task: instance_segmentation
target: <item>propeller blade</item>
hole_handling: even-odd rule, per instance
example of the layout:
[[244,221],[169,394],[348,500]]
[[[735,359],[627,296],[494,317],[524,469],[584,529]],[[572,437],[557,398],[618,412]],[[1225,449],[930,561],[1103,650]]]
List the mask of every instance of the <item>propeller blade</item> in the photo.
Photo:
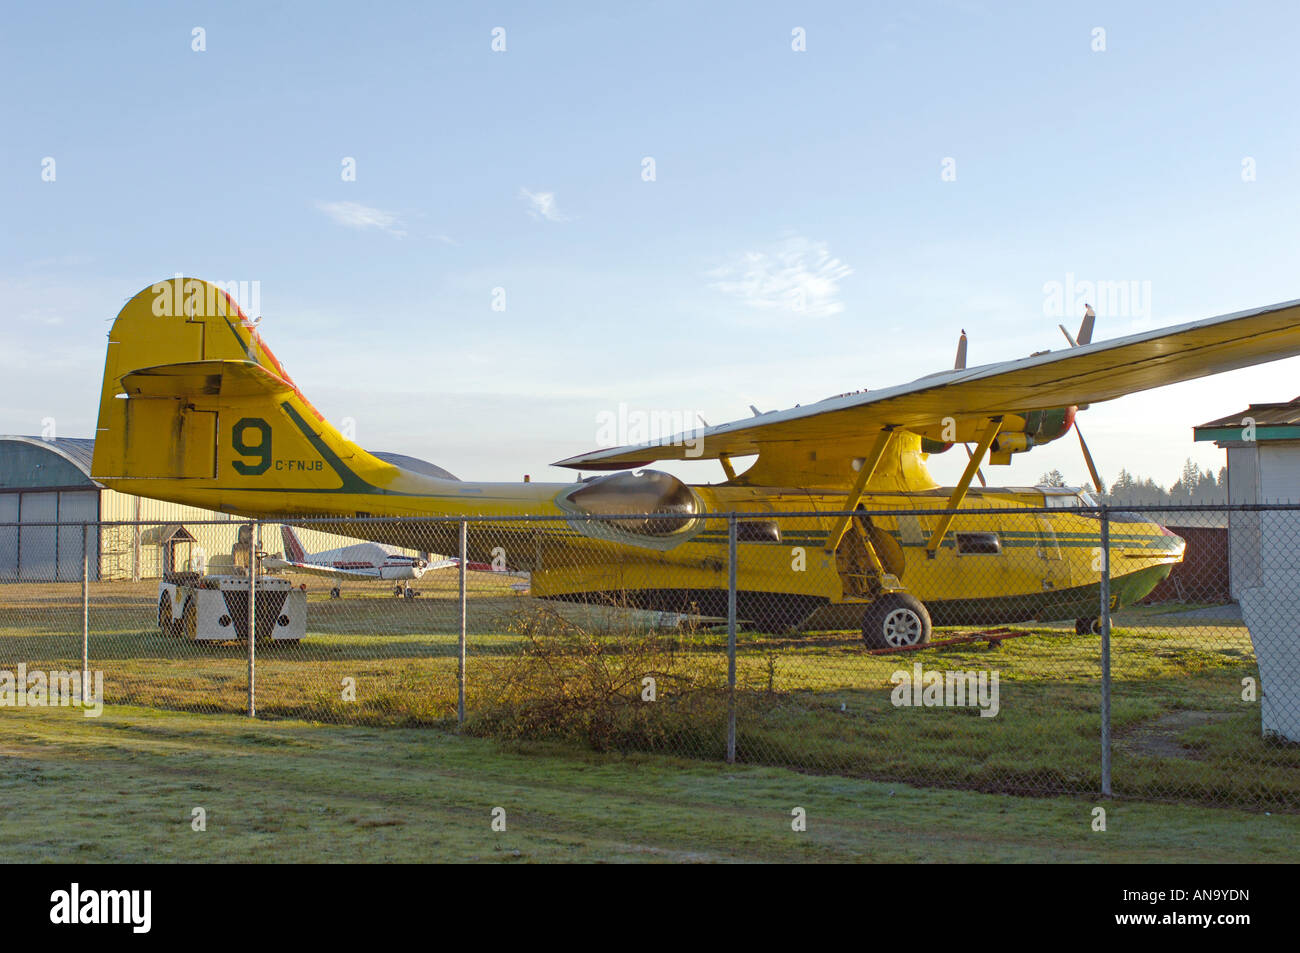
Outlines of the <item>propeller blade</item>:
[[1081,324],[1079,332],[1077,336],[1077,341],[1080,346],[1089,344],[1092,338],[1095,322],[1095,312],[1089,304],[1085,303],[1085,315]]
[[1094,461],[1083,436],[1076,419],[1074,426],[1077,434],[1082,452],[1094,484],[1099,495],[1104,495],[1105,491]]
[[1058,324],[1058,326],[1072,348],[1079,346],[1075,339],[1068,331],[1063,324]]
[[959,339],[954,367],[954,369],[965,369],[967,365],[967,335],[963,328]]
[[[981,469],[977,467],[976,475],[982,487],[987,487],[986,481]],[[969,459],[973,459],[973,452],[971,449],[969,444],[963,444]]]

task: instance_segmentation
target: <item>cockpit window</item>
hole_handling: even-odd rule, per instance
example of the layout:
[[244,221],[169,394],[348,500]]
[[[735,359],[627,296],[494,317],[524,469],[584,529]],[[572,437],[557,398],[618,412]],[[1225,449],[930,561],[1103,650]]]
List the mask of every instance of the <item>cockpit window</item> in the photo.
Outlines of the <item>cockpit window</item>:
[[[622,472],[597,478],[567,495],[567,501],[581,512],[595,515],[626,516],[634,518],[614,518],[604,522],[622,530],[640,535],[659,537],[670,535],[688,527],[701,510],[700,501],[692,489],[674,476],[660,471],[642,470]],[[636,518],[638,514],[656,514],[649,517]]]
[[1092,508],[1098,505],[1096,500],[1090,491],[1085,488],[1081,488],[1075,491],[1066,491],[1044,492],[1044,505],[1049,508]]

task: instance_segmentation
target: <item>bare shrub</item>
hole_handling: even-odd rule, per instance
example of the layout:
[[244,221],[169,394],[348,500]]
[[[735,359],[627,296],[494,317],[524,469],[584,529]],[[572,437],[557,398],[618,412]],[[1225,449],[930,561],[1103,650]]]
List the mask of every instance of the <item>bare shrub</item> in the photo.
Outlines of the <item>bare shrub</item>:
[[523,649],[499,666],[490,689],[481,696],[467,728],[475,733],[513,739],[558,739],[582,742],[597,750],[671,750],[681,753],[710,753],[724,742],[727,703],[725,642],[711,653],[695,642],[688,656],[681,651],[681,636],[649,629],[626,616],[600,628],[574,622],[548,606],[516,612],[509,620],[508,630],[523,637]]

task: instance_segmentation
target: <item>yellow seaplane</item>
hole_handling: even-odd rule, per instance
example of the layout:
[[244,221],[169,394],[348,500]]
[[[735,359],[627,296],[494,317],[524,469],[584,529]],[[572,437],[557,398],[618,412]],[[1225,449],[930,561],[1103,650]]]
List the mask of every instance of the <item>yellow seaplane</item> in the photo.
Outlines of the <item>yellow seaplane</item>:
[[[147,287],[125,304],[110,330],[92,466],[93,478],[119,491],[280,522],[334,516],[333,531],[419,551],[456,553],[459,525],[448,520],[382,521],[366,517],[475,517],[468,531],[469,560],[501,559],[531,574],[533,596],[565,600],[605,600],[646,609],[717,616],[727,612],[730,514],[736,514],[738,616],[768,630],[858,628],[873,648],[923,644],[935,625],[986,625],[1073,619],[1086,632],[1099,613],[1101,525],[1087,491],[972,486],[984,465],[998,465],[1068,433],[1080,408],[1130,393],[1300,354],[1300,300],[1100,342],[1091,342],[1091,314],[1066,349],[978,367],[965,367],[964,333],[955,368],[898,386],[849,394],[637,445],[602,449],[558,462],[559,466],[601,474],[565,484],[464,482],[437,466],[403,455],[367,451],[342,435],[305,397],[233,299],[219,285],[180,277]],[[1112,607],[1127,606],[1147,595],[1183,557],[1184,541],[1153,522],[1130,519],[1110,525],[1108,550]],[[658,460],[716,460],[726,480],[694,486],[648,466]],[[928,455],[966,444],[970,460],[956,487],[940,487],[925,467]],[[544,523],[517,519],[538,514],[554,517]],[[742,473],[732,461],[757,457]]]

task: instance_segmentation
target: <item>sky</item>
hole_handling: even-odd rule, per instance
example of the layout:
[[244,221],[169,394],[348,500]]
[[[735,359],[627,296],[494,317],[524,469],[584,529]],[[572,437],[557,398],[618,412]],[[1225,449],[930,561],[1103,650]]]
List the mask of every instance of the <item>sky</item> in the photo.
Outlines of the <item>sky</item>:
[[[722,422],[862,388],[882,388],[950,367],[963,328],[972,366],[1067,346],[1056,324],[1076,330],[1082,313],[1060,290],[1105,281],[1128,292],[1098,303],[1097,340],[1300,297],[1300,132],[1295,55],[1300,9],[1292,5],[905,3],[404,4],[48,3],[10,6],[0,38],[0,433],[92,436],[108,326],[127,298],[177,273],[244,285],[264,337],[304,392],[331,421],[350,421],[360,445],[424,457],[469,480],[571,480],[548,463],[597,447],[618,410]],[[1224,451],[1192,440],[1192,426],[1257,404],[1300,396],[1300,358],[1096,404],[1078,418],[1105,479],[1123,469],[1170,484],[1187,458],[1218,471]],[[1054,467],[1078,485],[1087,473],[1073,435],[987,472],[991,483],[1029,485]],[[700,483],[722,478],[716,461],[665,467]],[[965,455],[955,451],[930,462],[940,482],[955,482]]]

